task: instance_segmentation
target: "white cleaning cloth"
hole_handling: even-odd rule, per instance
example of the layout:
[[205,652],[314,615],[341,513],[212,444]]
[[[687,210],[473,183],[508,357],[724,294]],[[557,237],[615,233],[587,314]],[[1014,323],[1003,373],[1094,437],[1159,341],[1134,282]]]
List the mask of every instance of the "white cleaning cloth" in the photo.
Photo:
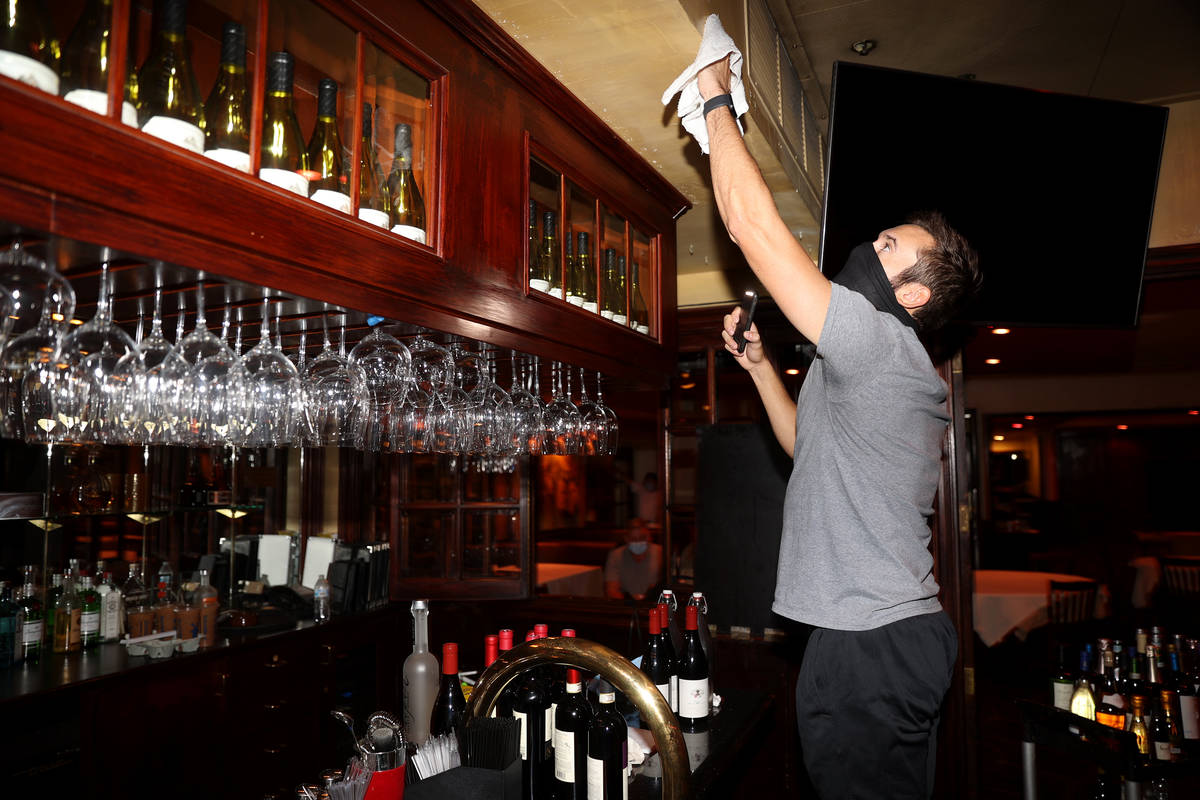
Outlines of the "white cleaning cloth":
[[[741,75],[744,56],[724,29],[717,15],[713,14],[707,18],[700,46],[695,61],[678,76],[663,94],[662,102],[665,106],[677,92],[681,95],[676,109],[684,127],[696,140],[705,155],[709,152],[708,134],[703,114],[703,99],[699,92],[697,76],[703,68],[730,55],[731,85],[731,95],[734,103],[735,119],[748,111],[748,104]],[[743,130],[738,120],[739,131]]]

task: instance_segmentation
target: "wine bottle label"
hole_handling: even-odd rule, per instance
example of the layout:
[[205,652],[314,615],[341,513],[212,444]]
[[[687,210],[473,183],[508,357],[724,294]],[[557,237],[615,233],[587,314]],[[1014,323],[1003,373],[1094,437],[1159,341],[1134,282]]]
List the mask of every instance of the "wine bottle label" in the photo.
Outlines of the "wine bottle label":
[[100,615],[99,611],[90,611],[82,613],[81,617],[80,628],[82,635],[98,634],[100,626]]
[[520,758],[527,761],[529,757],[527,752],[526,737],[526,715],[522,712],[513,710],[513,718],[517,719],[519,723],[519,730],[518,737]]
[[157,115],[149,119],[142,127],[142,131],[150,135],[172,143],[185,149],[198,154],[202,154],[204,150],[204,133],[198,126],[186,121],[162,115]]
[[260,168],[259,175],[261,180],[304,197],[308,197],[308,179],[294,171],[275,168]]
[[376,209],[364,208],[360,208],[358,212],[358,217],[362,220],[382,228],[387,229],[389,225],[389,216],[387,212]]
[[1181,713],[1181,725],[1182,733],[1185,739],[1200,739],[1200,698],[1194,695],[1181,695],[1179,697]]
[[669,705],[671,701],[671,689],[670,682],[668,679],[668,682],[663,684],[656,684],[656,686]]
[[704,731],[697,733],[691,733],[683,732],[683,736],[688,754],[690,767],[694,772],[704,760],[708,757],[709,751],[709,739],[710,735],[708,731]]
[[692,719],[707,717],[709,712],[709,682],[707,678],[697,680],[681,679],[679,681],[679,717]]
[[1155,760],[1169,761],[1174,760],[1169,742],[1153,741],[1153,755]]
[[552,734],[554,730],[552,711],[552,707],[548,707],[545,711],[544,720],[544,743],[550,743],[552,740]]
[[246,174],[250,173],[251,162],[249,153],[229,148],[215,148],[204,151],[204,156]]
[[549,289],[548,293],[552,296],[558,299],[563,299],[563,293],[561,287],[553,287]]
[[636,328],[637,332],[641,334],[648,335],[650,331],[648,325],[637,325]]
[[611,318],[615,322],[619,324],[623,325],[627,324],[627,316],[623,314],[616,314],[614,313]]
[[1072,683],[1068,682],[1054,681],[1052,685],[1052,699],[1054,707],[1066,711],[1070,711],[1070,702],[1074,687]]
[[1118,693],[1114,692],[1102,695],[1100,702],[1109,704],[1119,709],[1124,709],[1125,705],[1125,700],[1123,696]]
[[556,779],[562,782],[574,784],[575,780],[575,733],[556,729],[554,733],[554,766]]
[[57,95],[59,88],[59,77],[52,68],[28,56],[6,50],[0,50],[0,74],[53,95]]
[[679,712],[679,680],[677,675],[674,674],[670,676],[670,703],[672,712],[677,713]]
[[423,229],[409,225],[399,224],[392,227],[391,231],[412,240],[422,244],[426,244],[426,234]]
[[347,214],[351,213],[351,200],[348,194],[332,190],[321,189],[314,191],[311,197],[313,201]]
[[42,620],[36,620],[32,621],[26,620],[23,626],[21,642],[24,645],[32,645],[40,642],[43,636],[44,624]]
[[572,294],[567,294],[567,302],[574,306],[581,307],[584,305],[584,301],[582,297],[578,295]]
[[[63,97],[66,101],[102,116],[107,115],[108,95],[103,91],[84,89],[73,89]],[[137,127],[137,117],[136,110],[132,104],[127,101],[122,101],[121,119],[122,123],[131,127]]]
[[588,800],[606,800],[604,793],[604,788],[603,761],[589,755],[587,758],[587,796]]
[[601,310],[600,314],[603,318],[611,320],[614,318],[613,312],[608,310]]
[[539,292],[548,293],[549,289],[549,281],[541,279],[537,279],[531,278],[529,282],[530,288]]
[[598,313],[599,309],[597,303],[593,301],[585,301],[581,304],[584,310],[592,313]]

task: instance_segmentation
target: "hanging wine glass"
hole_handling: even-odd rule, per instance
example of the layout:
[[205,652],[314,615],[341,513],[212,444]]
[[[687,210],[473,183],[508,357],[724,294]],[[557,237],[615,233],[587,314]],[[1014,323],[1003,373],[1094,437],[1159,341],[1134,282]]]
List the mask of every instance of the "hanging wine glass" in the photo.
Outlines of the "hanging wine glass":
[[508,393],[495,383],[495,366],[494,359],[486,358],[486,371],[472,396],[475,403],[474,435],[471,449],[473,453],[493,457],[506,455],[512,447],[513,413],[513,403]]
[[576,455],[579,451],[579,429],[580,417],[578,409],[570,400],[569,372],[560,364],[555,361],[554,370],[556,382],[554,399],[547,405],[544,415],[545,443],[552,455]]
[[[56,416],[61,427],[60,438],[78,443],[105,443],[121,441],[121,433],[117,425],[119,406],[129,380],[136,380],[144,368],[132,338],[112,321],[109,261],[102,261],[96,312],[91,319],[63,338],[59,361],[65,366],[66,380],[57,380],[54,398]],[[132,364],[121,374],[116,374],[116,367],[122,358],[131,354]]]
[[120,395],[116,399],[113,411],[115,418],[109,425],[110,435],[105,439],[110,443],[134,444],[144,442],[147,438],[147,432],[143,425],[145,418],[145,384],[146,380],[145,365],[141,346],[144,339],[144,311],[143,300],[139,297],[137,302],[138,308],[138,320],[133,339],[135,347],[118,361],[114,369],[113,377],[120,387]]
[[577,407],[581,417],[580,422],[580,450],[583,455],[604,455],[608,453],[608,418],[602,406],[590,400],[587,394],[584,379],[584,372],[581,367],[578,372],[580,389],[580,402]]
[[196,286],[197,308],[194,330],[180,341],[178,349],[180,355],[189,366],[189,372],[184,391],[185,423],[182,443],[193,446],[221,446],[229,441],[232,426],[231,419],[238,413],[237,402],[242,395],[244,374],[241,364],[223,338],[211,333],[207,327],[204,277],[202,272]]
[[597,386],[597,402],[603,411],[608,421],[606,430],[607,435],[606,451],[600,455],[615,455],[618,449],[619,437],[619,424],[616,412],[604,404],[601,373],[597,372],[596,376]]
[[392,412],[399,407],[408,391],[411,380],[412,359],[408,348],[396,338],[376,327],[350,351],[349,359],[362,368],[366,376],[370,400],[363,446],[365,450],[374,452],[383,449],[388,437]]
[[[412,360],[412,372],[413,380],[405,407],[403,423],[407,429],[403,435],[412,453],[434,452],[436,443],[433,433],[436,420],[435,401],[441,400],[437,410],[448,409],[452,401],[457,402],[458,398],[451,398],[451,390],[455,385],[456,367],[450,351],[420,334],[409,347]],[[454,437],[453,433],[447,432],[446,437]]]
[[307,396],[312,406],[314,427],[311,444],[362,448],[370,396],[367,386],[367,378],[362,368],[348,359],[345,352],[344,324],[339,351],[333,351],[329,336],[326,316],[322,315],[324,334],[324,349],[306,368],[303,380]]
[[270,295],[264,289],[261,309],[260,336],[257,344],[242,356],[242,367],[245,373],[245,390],[244,445],[252,448],[284,446],[290,443],[296,435],[292,412],[292,399],[300,390],[300,379],[296,368],[286,356],[274,346],[270,333]]
[[[126,405],[137,404],[138,410],[128,409],[129,414],[141,413],[142,441],[155,444],[167,444],[182,441],[185,412],[183,399],[191,368],[175,347],[163,335],[161,271],[156,276],[156,286],[150,332],[137,345],[144,370],[137,395],[126,400]],[[182,339],[183,313],[183,293],[179,295],[180,311],[177,327],[176,343]],[[120,363],[117,369],[126,369]]]
[[[512,351],[513,364],[510,396],[513,406],[513,417],[512,438],[514,451],[521,455],[540,455],[542,451],[543,427],[542,415],[544,406],[540,399],[529,390],[529,374],[522,376],[516,353]],[[528,369],[530,362],[526,359],[524,366]]]
[[[308,400],[307,390],[304,381],[304,375],[307,368],[307,319],[300,317],[301,330],[295,356],[289,358],[296,368],[300,381],[297,389],[289,401],[293,426],[292,440],[288,443],[301,446],[315,439],[315,432],[312,410]],[[282,337],[282,321],[277,310],[276,329],[276,348],[279,352],[284,353]]]

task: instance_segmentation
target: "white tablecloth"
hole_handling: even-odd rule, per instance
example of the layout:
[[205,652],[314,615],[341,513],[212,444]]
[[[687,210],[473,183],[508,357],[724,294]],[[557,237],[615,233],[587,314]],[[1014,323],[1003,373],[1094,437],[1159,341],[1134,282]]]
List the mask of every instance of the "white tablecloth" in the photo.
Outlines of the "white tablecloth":
[[536,581],[539,588],[544,588],[548,594],[603,597],[604,593],[603,572],[599,566],[545,562],[539,562],[536,566]]
[[[1092,579],[1081,576],[1055,573],[999,570],[976,570],[973,600],[974,628],[986,646],[991,646],[1002,640],[1008,633],[1015,632],[1021,639],[1031,630],[1048,622],[1048,596],[1050,581],[1088,581]],[[1096,611],[1098,618],[1107,614],[1109,600],[1107,587],[1101,584],[1097,592]]]

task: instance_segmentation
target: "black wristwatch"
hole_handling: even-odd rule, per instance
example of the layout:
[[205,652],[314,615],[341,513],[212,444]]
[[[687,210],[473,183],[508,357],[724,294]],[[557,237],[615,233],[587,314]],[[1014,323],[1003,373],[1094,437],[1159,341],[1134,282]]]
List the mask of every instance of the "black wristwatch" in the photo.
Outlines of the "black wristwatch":
[[711,111],[722,106],[727,106],[730,110],[732,114],[736,115],[734,104],[732,97],[729,93],[719,95],[715,96],[706,101],[703,106],[703,117],[706,118]]

